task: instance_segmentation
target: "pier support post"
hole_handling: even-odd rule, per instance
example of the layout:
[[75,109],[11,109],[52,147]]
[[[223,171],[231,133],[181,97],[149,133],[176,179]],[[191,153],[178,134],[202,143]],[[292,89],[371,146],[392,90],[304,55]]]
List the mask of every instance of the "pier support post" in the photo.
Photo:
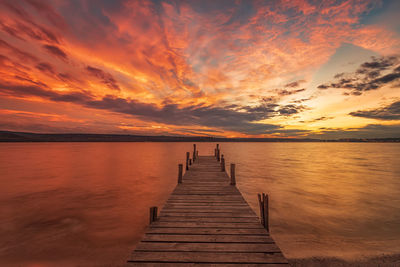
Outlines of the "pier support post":
[[258,198],[260,211],[260,215],[261,223],[265,229],[269,232],[269,202],[268,195],[264,193],[261,194],[258,194]]
[[189,170],[189,162],[190,152],[186,152],[186,170]]
[[197,157],[195,156],[197,156],[196,153],[196,144],[193,144],[193,163],[195,161]]
[[157,206],[153,206],[155,207],[150,207],[150,225],[153,222],[157,220],[157,210],[158,210]]
[[[192,159],[189,159],[189,165],[192,165]],[[193,160],[194,162],[194,159]]]
[[236,185],[235,169],[235,164],[232,163],[231,166],[231,178],[230,176],[231,180],[230,185]]
[[225,162],[224,155],[221,155],[221,171],[224,172],[225,172]]
[[179,164],[178,167],[178,184],[181,184],[182,182],[183,165],[184,164]]
[[217,161],[220,161],[220,150],[218,147],[217,152]]

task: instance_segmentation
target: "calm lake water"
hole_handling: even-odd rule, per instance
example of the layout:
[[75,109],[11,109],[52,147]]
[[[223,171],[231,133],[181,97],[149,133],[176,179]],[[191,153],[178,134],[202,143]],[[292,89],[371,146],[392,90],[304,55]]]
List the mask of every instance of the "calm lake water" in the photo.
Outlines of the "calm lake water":
[[[154,205],[161,207],[177,183],[177,165],[184,162],[185,152],[192,150],[192,143],[1,143],[0,148],[0,266],[111,266],[122,265],[141,237],[148,223],[148,208]],[[383,143],[221,143],[221,149],[227,161],[236,163],[237,180],[239,189],[254,210],[258,211],[256,193],[265,192],[270,195],[271,233],[287,257],[298,258],[317,256],[331,256],[348,259],[385,254],[400,253],[400,144]],[[199,155],[213,154],[214,143],[198,143]]]

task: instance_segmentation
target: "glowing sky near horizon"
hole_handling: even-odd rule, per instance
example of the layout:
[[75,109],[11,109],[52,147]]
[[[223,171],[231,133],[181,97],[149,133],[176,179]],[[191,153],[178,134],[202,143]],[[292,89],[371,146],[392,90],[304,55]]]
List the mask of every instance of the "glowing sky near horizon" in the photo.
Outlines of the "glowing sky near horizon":
[[398,1],[232,1],[180,1],[176,0],[132,1],[82,1],[56,0],[52,1],[30,0],[21,1],[1,0],[0,5],[0,130],[55,133],[117,133],[159,135],[189,135],[243,137],[302,137],[343,138],[400,137],[400,19],[400,5]]

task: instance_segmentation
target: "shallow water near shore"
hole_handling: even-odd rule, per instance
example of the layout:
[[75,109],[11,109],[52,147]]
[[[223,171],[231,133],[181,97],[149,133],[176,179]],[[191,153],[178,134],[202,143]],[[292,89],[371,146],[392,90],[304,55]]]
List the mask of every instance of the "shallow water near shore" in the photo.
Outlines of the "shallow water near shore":
[[[0,266],[114,266],[123,265],[129,254],[141,237],[148,222],[148,208],[155,205],[161,207],[177,183],[177,164],[185,162],[185,151],[192,151],[192,143],[1,143],[0,148]],[[390,259],[398,260],[400,249],[400,144],[394,143],[220,143],[228,167],[231,162],[236,163],[237,186],[253,209],[258,212],[256,193],[267,192],[270,197],[271,234],[287,257],[295,259],[317,257],[327,258],[332,257],[353,263],[366,257],[372,257],[381,262]],[[215,143],[197,143],[200,155],[212,154]],[[381,254],[393,255],[382,259]]]

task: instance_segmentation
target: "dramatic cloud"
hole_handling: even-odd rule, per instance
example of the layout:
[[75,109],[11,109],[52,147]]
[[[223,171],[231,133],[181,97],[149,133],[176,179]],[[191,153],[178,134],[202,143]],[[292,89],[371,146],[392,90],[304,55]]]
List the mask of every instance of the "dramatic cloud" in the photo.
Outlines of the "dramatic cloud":
[[67,60],[68,59],[67,55],[63,50],[56,46],[52,45],[43,45],[44,49],[55,56],[63,60]]
[[[341,106],[347,97],[327,99],[321,91],[315,89],[341,88],[346,94],[363,95],[357,98],[369,97],[364,92],[382,88],[382,97],[388,92],[386,88],[398,86],[400,72],[399,57],[394,55],[399,53],[400,39],[393,27],[365,22],[381,5],[378,0],[301,1],[254,1],[250,0],[216,1],[143,0],[94,1],[2,0],[0,6],[0,92],[3,103],[10,103],[9,110],[25,109],[25,113],[39,114],[36,122],[28,124],[40,131],[54,125],[42,110],[55,110],[69,123],[67,128],[57,124],[58,129],[78,129],[102,132],[121,129],[135,133],[225,135],[223,136],[274,135],[291,136],[311,134],[315,129],[304,122],[318,122],[319,126],[338,123],[348,115],[350,108],[335,112],[334,118],[326,116],[337,106]],[[348,53],[342,49],[344,43],[355,46],[354,54],[378,55],[352,72],[352,62],[346,61]],[[328,65],[335,61],[339,57],[343,67],[331,82],[326,81]],[[8,130],[23,128],[23,122],[13,123],[15,114],[3,112],[2,117]],[[358,113],[365,111],[352,114],[352,120],[364,121]],[[104,127],[98,122],[109,121],[109,126]]]
[[[361,95],[364,91],[376,90],[387,84],[400,80],[400,64],[399,56],[390,56],[386,57],[379,57],[381,58],[372,57],[372,61],[363,63],[354,73],[342,73],[336,74],[334,78],[338,80],[337,81],[317,86],[320,89],[339,88],[349,90],[352,95]],[[381,73],[390,69],[390,73]],[[345,94],[349,94],[346,91]]]
[[382,138],[399,138],[400,134],[400,124],[389,125],[375,124],[369,124],[365,126],[358,128],[320,128],[320,131],[317,133],[309,133],[308,136],[312,138],[337,139],[341,139],[346,138],[344,139],[354,138],[358,139],[375,138],[379,137]]
[[382,120],[400,120],[400,101],[397,101],[387,106],[375,109],[367,110],[361,110],[354,112],[349,113],[349,115],[359,117],[375,119]]
[[120,89],[116,81],[111,74],[105,72],[100,69],[89,66],[86,67],[88,68],[86,68],[89,73],[95,77],[99,78],[100,80],[110,88],[114,90],[118,90],[119,91]]
[[284,115],[289,115],[298,112],[291,104],[290,107],[285,106],[276,111],[275,109],[260,108],[256,112],[248,107],[247,112],[239,111],[234,109],[209,106],[195,106],[180,108],[174,104],[169,104],[159,108],[152,104],[143,103],[136,100],[129,100],[110,96],[106,96],[101,99],[96,99],[88,93],[77,92],[63,93],[59,93],[33,85],[26,86],[20,85],[0,84],[0,93],[7,95],[23,96],[27,97],[32,96],[40,97],[57,102],[68,102],[78,104],[86,107],[105,110],[140,117],[140,118],[157,122],[179,125],[197,125],[215,127],[219,127],[226,130],[242,132],[249,134],[262,134],[269,130],[280,128],[280,126],[263,123],[254,123],[259,120],[267,118],[275,114],[284,112]]

